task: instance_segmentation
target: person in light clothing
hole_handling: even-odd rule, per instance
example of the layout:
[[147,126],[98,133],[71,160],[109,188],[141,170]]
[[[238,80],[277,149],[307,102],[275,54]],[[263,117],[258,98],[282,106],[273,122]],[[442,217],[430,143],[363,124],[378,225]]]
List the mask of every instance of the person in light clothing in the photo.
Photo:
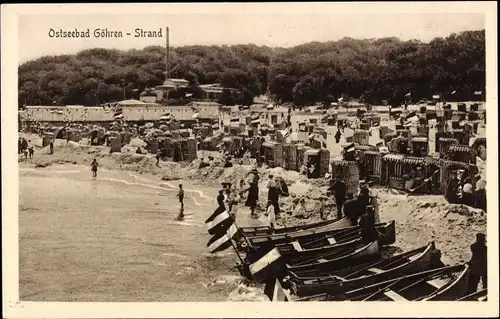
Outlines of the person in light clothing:
[[267,214],[269,225],[269,226],[271,229],[275,229],[277,225],[276,224],[276,217],[273,204],[269,201],[268,202]]

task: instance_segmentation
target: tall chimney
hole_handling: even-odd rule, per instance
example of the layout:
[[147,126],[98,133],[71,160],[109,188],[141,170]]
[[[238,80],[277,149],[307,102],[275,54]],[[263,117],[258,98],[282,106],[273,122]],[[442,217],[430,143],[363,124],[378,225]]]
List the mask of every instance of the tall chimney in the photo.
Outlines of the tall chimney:
[[166,41],[165,56],[166,74],[166,78],[170,78],[170,64],[169,45],[169,27],[166,27]]

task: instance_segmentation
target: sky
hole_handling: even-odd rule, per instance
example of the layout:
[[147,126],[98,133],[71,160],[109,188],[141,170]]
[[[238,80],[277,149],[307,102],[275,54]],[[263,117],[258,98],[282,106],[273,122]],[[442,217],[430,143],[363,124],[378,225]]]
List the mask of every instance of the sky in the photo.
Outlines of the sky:
[[[480,30],[485,28],[485,17],[483,13],[466,13],[462,12],[442,13],[428,13],[410,12],[396,13],[340,12],[333,10],[325,10],[305,11],[245,10],[234,11],[230,13],[219,10],[197,10],[197,12],[184,13],[146,14],[142,11],[136,14],[131,13],[117,14],[32,14],[19,14],[18,19],[18,64],[46,55],[74,54],[84,49],[99,47],[121,49],[141,49],[150,45],[165,45],[165,35],[161,38],[137,38],[125,35],[128,31],[133,35],[135,29],[156,30],[168,26],[170,30],[170,46],[177,46],[197,44],[201,45],[242,44],[252,43],[262,45],[288,47],[312,41],[334,41],[346,37],[361,39],[366,38],[397,37],[403,40],[416,39],[427,42],[436,37],[442,37],[468,30]],[[105,39],[92,37],[83,39],[65,38],[49,38],[50,29],[67,31],[90,29],[91,34],[96,28],[120,31],[124,34],[124,38]]]

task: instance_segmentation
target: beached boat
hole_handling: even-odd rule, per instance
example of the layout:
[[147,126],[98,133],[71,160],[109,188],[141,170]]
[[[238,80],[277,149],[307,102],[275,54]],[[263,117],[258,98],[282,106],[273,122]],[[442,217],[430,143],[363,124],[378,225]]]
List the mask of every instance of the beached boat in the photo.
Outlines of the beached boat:
[[429,301],[433,300],[446,301],[455,300],[464,296],[467,288],[469,273],[469,266],[466,264],[458,264],[460,265],[448,266],[396,278],[371,285],[337,294],[321,294],[303,298],[297,299],[297,301],[326,301],[339,300],[362,301]]
[[331,294],[355,289],[409,274],[425,271],[431,268],[431,263],[433,255],[436,250],[433,241],[426,246],[381,260],[347,268],[339,271],[333,271],[323,272],[318,268],[310,270],[306,272],[290,272],[291,289],[293,293],[299,296],[305,296],[323,293],[329,293]]
[[380,259],[381,255],[379,249],[379,245],[378,241],[367,243],[357,242],[353,249],[336,251],[331,253],[322,254],[312,258],[299,258],[288,261],[286,267],[288,272],[293,271],[297,273],[302,273],[316,269],[324,271],[328,269],[332,270],[345,268],[357,263],[361,263],[373,260]]
[[476,292],[457,299],[457,301],[487,301],[487,289],[483,289]]
[[331,225],[340,221],[341,220],[332,220],[324,221],[302,225],[296,226],[276,228],[274,229],[268,226],[246,227],[240,227],[242,234],[248,237],[278,234],[286,233],[315,228],[327,226]]
[[357,238],[346,242],[334,244],[316,248],[291,250],[281,251],[278,247],[283,260],[290,265],[301,264],[311,262],[318,259],[325,258],[331,259],[336,257],[335,256],[348,254],[362,247],[366,246],[366,243],[362,242],[361,238]]
[[290,227],[291,231],[282,231],[278,229],[278,231],[270,232],[257,232],[256,234],[248,233],[244,233],[247,238],[280,238],[284,235],[288,235],[297,234],[304,232],[314,232],[316,233],[332,231],[345,229],[353,226],[351,220],[347,218],[343,218],[338,220],[334,220],[333,222],[322,222],[317,225],[318,226],[304,227],[299,226],[295,227]]
[[[320,247],[331,243],[328,238],[333,238],[336,240],[335,236],[342,236],[351,238],[354,234],[359,233],[360,229],[358,226],[351,227],[333,230],[316,229],[317,228],[288,233],[246,238],[246,242],[251,246],[250,249],[255,249],[259,247],[268,246],[275,247],[279,245],[292,245],[293,242],[298,241],[302,247]],[[380,223],[376,224],[377,230],[383,235],[379,242],[383,245],[389,245],[395,242],[395,221]],[[310,243],[314,242],[316,246],[307,246],[308,241]]]

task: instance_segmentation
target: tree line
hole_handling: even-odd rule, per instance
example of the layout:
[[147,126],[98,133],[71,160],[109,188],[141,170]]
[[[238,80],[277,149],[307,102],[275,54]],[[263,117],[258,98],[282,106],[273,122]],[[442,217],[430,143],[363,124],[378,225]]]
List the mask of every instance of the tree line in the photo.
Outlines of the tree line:
[[[200,84],[220,83],[225,88],[220,101],[224,105],[251,104],[253,97],[268,93],[278,103],[292,103],[299,106],[333,102],[340,98],[345,100],[354,99],[367,103],[378,104],[385,100],[394,103],[401,103],[411,92],[411,99],[429,98],[435,94],[443,95],[446,100],[472,100],[475,96],[473,92],[485,90],[485,30],[479,31],[468,31],[442,38],[436,38],[428,43],[415,40],[402,41],[397,38],[367,39],[360,40],[349,38],[327,42],[313,42],[289,48],[273,48],[251,44],[227,46],[187,46],[172,48],[170,56],[171,66],[170,77],[187,79],[190,83],[188,88],[173,94],[181,96],[189,92],[194,99],[201,96]],[[163,46],[152,46],[139,50],[123,51],[97,48],[82,51],[74,55],[45,56],[22,64],[18,69],[19,105],[96,105],[125,98],[138,98],[139,93],[148,88],[152,88],[163,83],[165,67]]]

